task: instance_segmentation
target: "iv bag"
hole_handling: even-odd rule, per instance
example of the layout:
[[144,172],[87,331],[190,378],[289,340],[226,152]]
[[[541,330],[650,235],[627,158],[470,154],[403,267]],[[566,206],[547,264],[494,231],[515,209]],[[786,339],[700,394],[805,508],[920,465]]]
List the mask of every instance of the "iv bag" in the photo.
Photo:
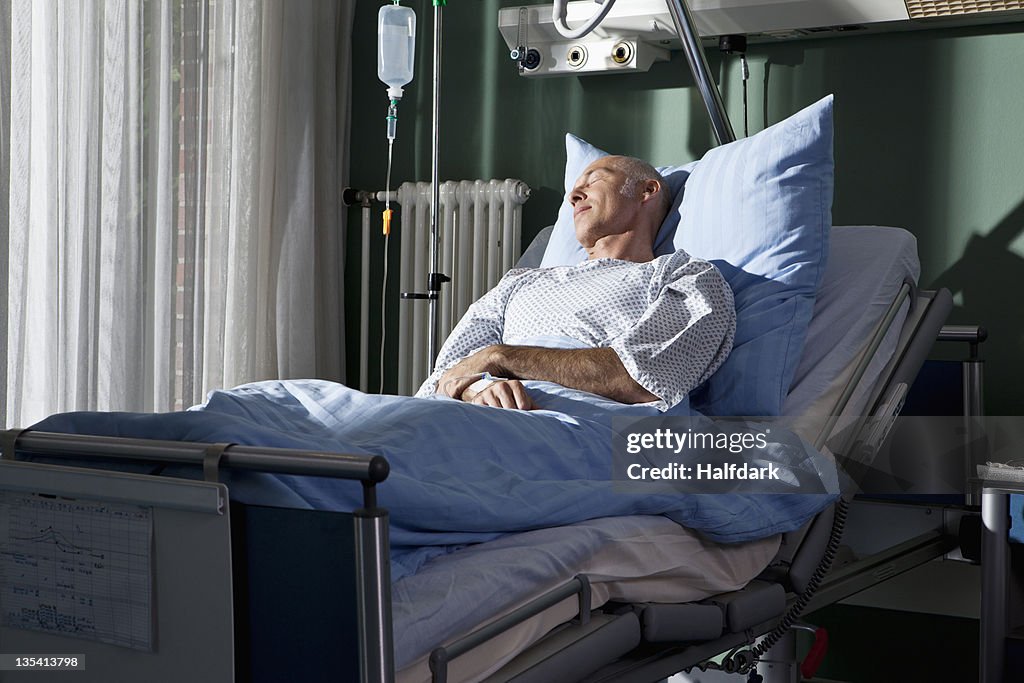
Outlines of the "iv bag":
[[413,79],[416,16],[411,8],[398,5],[388,4],[381,7],[378,14],[378,78],[388,86],[388,96],[395,99],[402,97],[402,88]]

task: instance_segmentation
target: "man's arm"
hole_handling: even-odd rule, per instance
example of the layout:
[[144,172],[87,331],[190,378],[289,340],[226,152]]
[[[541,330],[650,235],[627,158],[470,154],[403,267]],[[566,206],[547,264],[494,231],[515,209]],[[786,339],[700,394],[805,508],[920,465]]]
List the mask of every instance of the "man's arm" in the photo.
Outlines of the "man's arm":
[[615,351],[610,348],[558,349],[499,344],[486,347],[455,365],[442,376],[438,385],[450,396],[473,400],[464,393],[481,372],[511,379],[551,381],[565,386],[604,396],[620,402],[632,404],[658,400],[658,397],[646,390],[629,375]]
[[522,269],[515,269],[507,273],[496,286],[473,303],[445,341],[435,362],[435,369],[419,388],[415,396],[423,397],[436,393],[459,397],[462,391],[454,392],[457,384],[464,390],[476,377],[466,382],[448,382],[453,378],[471,375],[473,371],[452,372],[462,364],[458,361],[489,345],[501,342],[504,323],[504,310],[520,276],[529,271]]

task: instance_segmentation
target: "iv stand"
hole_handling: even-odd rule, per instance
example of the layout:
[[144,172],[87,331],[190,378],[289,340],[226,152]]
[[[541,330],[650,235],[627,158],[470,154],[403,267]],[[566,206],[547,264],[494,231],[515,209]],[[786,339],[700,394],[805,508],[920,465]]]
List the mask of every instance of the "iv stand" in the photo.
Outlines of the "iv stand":
[[440,199],[439,195],[440,109],[440,89],[442,10],[445,0],[433,0],[433,14],[434,22],[433,45],[432,110],[432,146],[430,238],[430,265],[426,293],[401,292],[401,299],[426,299],[428,304],[428,330],[427,347],[428,373],[432,373],[438,351],[438,305],[442,284],[450,281],[451,277],[439,272],[440,248],[439,219]]

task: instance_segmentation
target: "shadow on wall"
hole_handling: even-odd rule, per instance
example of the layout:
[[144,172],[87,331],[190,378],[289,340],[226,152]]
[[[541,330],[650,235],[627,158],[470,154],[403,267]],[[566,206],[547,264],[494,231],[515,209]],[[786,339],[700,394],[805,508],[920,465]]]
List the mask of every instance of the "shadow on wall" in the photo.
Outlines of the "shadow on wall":
[[[762,115],[766,126],[826,92],[835,92],[835,127],[836,191],[832,222],[837,225],[883,224],[906,228],[918,238],[924,286],[947,287],[959,296],[950,322],[985,325],[991,334],[981,353],[990,362],[985,394],[990,411],[1002,414],[1024,414],[1024,397],[1018,388],[1021,364],[1018,350],[1024,346],[1024,319],[1009,302],[1024,280],[1024,256],[1011,248],[1024,232],[1024,201],[1008,214],[990,232],[975,224],[973,234],[952,219],[949,191],[963,174],[992,174],[989,165],[966,168],[955,162],[954,142],[969,123],[954,118],[953,112],[963,108],[965,93],[951,86],[951,74],[955,72],[954,47],[964,52],[979,29],[962,29],[952,34],[940,31],[917,34],[882,35],[751,47],[751,54],[763,58]],[[937,356],[963,358],[967,349],[945,344],[936,347]],[[958,244],[966,244],[961,256],[951,265],[948,254],[959,252]],[[1012,105],[1014,97],[1006,92],[992,95]]]
[[[1012,378],[1021,366],[1019,353],[1024,323],[1007,305],[1007,294],[1016,291],[1024,280],[1024,260],[1009,247],[1024,228],[1024,204],[1011,211],[987,236],[979,225],[973,235],[951,218],[951,196],[947,188],[956,187],[962,174],[990,174],[988,165],[965,168],[956,161],[954,141],[965,134],[966,123],[952,113],[963,107],[964,93],[950,85],[956,66],[954,51],[965,47],[957,38],[971,35],[931,32],[903,37],[872,36],[849,43],[839,43],[827,52],[823,75],[836,94],[836,199],[832,213],[835,224],[880,224],[904,227],[917,236],[924,286],[946,287],[959,296],[950,323],[981,324],[990,330],[990,338],[981,351],[990,362],[984,397],[990,409],[1001,414],[1024,414],[1024,399]],[[943,344],[934,348],[937,356],[960,359],[966,355],[965,347]],[[962,256],[951,265],[949,254],[960,251],[952,245],[966,244]]]
[[[762,116],[761,129],[766,128],[774,123],[769,112],[769,99],[771,76],[774,67],[777,71],[778,67],[792,68],[804,64],[804,50],[798,45],[793,45],[789,49],[773,51],[764,63],[764,69],[762,85],[763,90],[762,105]],[[783,100],[783,108],[792,107],[795,99],[791,90],[786,97],[776,97]]]
[[[1024,200],[987,234],[974,233],[969,239],[962,256],[930,284],[935,287],[946,287],[962,300],[954,308],[951,320],[960,323],[981,325],[989,331],[989,339],[982,347],[982,357],[986,360],[990,379],[986,383],[986,398],[990,405],[997,405],[1004,414],[1024,415],[1024,401],[1017,382],[1006,380],[1004,373],[1020,365],[1020,351],[1024,346],[1024,319],[1018,299],[1021,284],[1024,280],[1024,258],[1010,247],[1024,232]],[[991,381],[993,371],[1004,379],[998,382]]]

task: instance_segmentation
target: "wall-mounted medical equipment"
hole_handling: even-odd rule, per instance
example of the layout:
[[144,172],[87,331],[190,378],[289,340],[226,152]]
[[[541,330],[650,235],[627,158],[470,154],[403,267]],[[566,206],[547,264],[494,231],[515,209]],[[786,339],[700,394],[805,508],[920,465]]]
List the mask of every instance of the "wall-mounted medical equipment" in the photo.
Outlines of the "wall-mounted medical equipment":
[[[547,76],[604,72],[646,71],[654,62],[668,59],[668,51],[683,47],[673,25],[670,0],[618,0],[609,8],[609,0],[580,0],[563,2],[505,8],[499,11],[499,28],[523,76]],[[688,4],[697,33],[706,40],[725,35],[746,35],[751,42],[760,42],[822,37],[861,31],[890,31],[1024,20],[1024,0],[993,2],[966,2],[949,0],[792,0],[689,0]],[[568,38],[559,29],[557,15],[564,12],[566,29],[581,30],[597,15],[604,14],[597,28],[586,36]]]
[[[552,4],[505,8],[499,11],[499,28],[523,75],[548,76],[611,71],[635,72],[648,70],[653,62],[669,60],[669,49],[679,49],[681,45],[664,0],[641,0],[637,2],[605,0],[600,6],[591,1],[567,2]],[[563,35],[566,26],[572,29],[569,37]],[[582,36],[586,28],[592,29]]]

